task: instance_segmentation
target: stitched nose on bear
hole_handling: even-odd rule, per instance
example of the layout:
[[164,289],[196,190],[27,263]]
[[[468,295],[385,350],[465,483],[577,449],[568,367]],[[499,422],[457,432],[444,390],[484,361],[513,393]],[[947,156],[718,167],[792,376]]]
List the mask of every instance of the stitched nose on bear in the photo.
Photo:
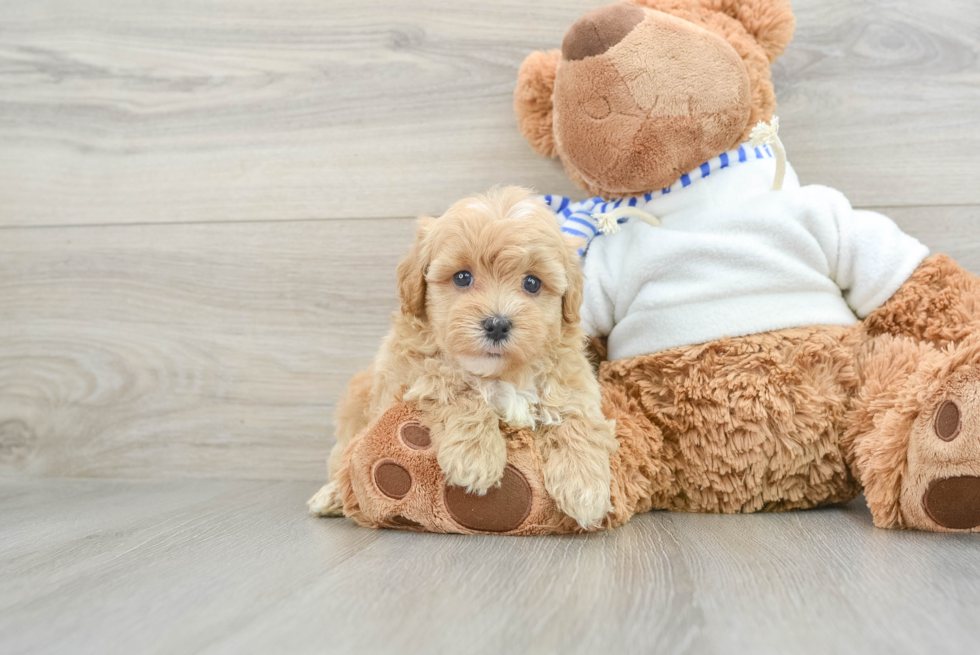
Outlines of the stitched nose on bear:
[[643,21],[645,15],[642,9],[636,5],[625,2],[598,8],[587,13],[575,22],[565,35],[562,45],[562,54],[565,59],[571,61],[579,60],[604,53],[623,39],[638,24]]

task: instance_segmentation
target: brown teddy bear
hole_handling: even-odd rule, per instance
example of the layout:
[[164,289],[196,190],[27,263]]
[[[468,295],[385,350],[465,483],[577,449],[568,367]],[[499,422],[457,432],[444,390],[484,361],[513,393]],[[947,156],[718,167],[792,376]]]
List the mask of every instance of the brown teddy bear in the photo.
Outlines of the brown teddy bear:
[[[582,237],[586,285],[582,322],[604,359],[598,367],[605,415],[615,420],[619,447],[612,457],[612,504],[605,528],[620,525],[635,513],[653,509],[729,513],[801,509],[851,500],[863,489],[877,527],[945,531],[980,531],[980,280],[945,255],[932,255],[881,215],[854,210],[837,191],[800,184],[773,134],[775,99],[769,68],[793,37],[794,17],[786,0],[645,0],[602,7],[585,15],[570,28],[559,51],[531,54],[522,67],[514,100],[522,132],[541,155],[560,158],[573,181],[597,197],[580,203],[546,195],[566,233]],[[363,525],[443,532],[537,534],[579,531],[544,492],[539,455],[528,432],[506,429],[509,464],[501,485],[480,497],[444,484],[425,427],[425,417],[400,404],[350,442],[337,473],[346,513]],[[758,124],[768,124],[769,144],[746,144]]]

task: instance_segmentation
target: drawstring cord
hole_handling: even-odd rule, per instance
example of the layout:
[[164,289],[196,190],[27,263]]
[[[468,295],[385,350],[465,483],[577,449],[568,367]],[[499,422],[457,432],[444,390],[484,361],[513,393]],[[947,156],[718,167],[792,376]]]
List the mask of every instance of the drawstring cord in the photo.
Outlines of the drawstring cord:
[[638,218],[655,227],[661,226],[660,220],[651,214],[635,207],[625,206],[614,209],[610,212],[600,213],[593,213],[592,216],[596,221],[600,232],[604,234],[613,234],[619,231],[620,227],[618,220],[624,217],[633,217]]
[[[778,136],[779,118],[774,115],[770,123],[759,121],[750,134],[750,146],[757,147],[764,145],[770,145],[774,151],[776,162],[776,170],[772,190],[781,190],[785,178],[786,160],[786,154],[784,146]],[[661,227],[661,221],[651,214],[635,207],[623,206],[608,212],[598,213],[593,213],[592,217],[597,223],[598,231],[604,234],[614,234],[620,230],[619,219],[626,217],[637,218],[655,227]]]
[[750,134],[750,146],[757,147],[764,144],[772,146],[776,160],[776,170],[772,190],[781,190],[785,176],[786,160],[786,154],[784,146],[778,136],[779,119],[774,115],[770,123],[760,121],[752,130]]

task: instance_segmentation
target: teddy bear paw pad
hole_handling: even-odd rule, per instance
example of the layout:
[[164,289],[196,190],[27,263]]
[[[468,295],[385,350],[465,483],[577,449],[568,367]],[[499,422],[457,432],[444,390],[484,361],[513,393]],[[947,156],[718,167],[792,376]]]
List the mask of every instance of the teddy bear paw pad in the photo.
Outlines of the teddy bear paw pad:
[[465,488],[449,485],[438,461],[438,442],[434,440],[423,415],[410,405],[400,404],[391,408],[352,441],[345,454],[345,464],[340,479],[345,481],[346,514],[362,525],[379,528],[447,533],[539,534],[575,531],[545,491],[531,435],[511,430],[501,434],[507,443],[507,462],[500,482],[483,495],[467,494]]
[[928,516],[938,524],[949,529],[968,530],[980,526],[980,476],[957,476],[932,481],[926,490],[923,501]]
[[418,450],[423,450],[428,448],[431,444],[431,439],[430,430],[426,427],[417,422],[410,422],[403,425],[400,430],[400,435],[403,442],[410,448]]
[[956,403],[950,400],[946,400],[942,404],[936,414],[933,426],[936,433],[939,439],[948,442],[953,440],[959,435],[961,427],[961,413]]
[[527,519],[532,507],[532,490],[525,477],[515,468],[508,464],[499,485],[491,488],[483,496],[467,493],[463,487],[447,485],[445,489],[445,506],[456,523],[471,530],[486,532],[508,532],[517,528]]
[[979,531],[980,527],[980,376],[973,371],[962,371],[945,381],[939,397],[927,402],[926,407],[933,407],[921,419],[910,440],[903,502],[905,521],[908,526],[926,529]]
[[412,483],[411,474],[402,466],[392,461],[382,461],[375,467],[374,476],[375,486],[386,496],[393,499],[403,499],[411,489]]

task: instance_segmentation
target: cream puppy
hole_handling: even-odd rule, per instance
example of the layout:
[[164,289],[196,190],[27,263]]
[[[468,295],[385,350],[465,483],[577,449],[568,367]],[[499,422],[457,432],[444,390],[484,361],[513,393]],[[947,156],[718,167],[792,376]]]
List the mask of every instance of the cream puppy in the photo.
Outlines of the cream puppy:
[[[433,442],[447,482],[481,495],[501,480],[506,462],[506,445],[498,424],[534,430],[542,454],[545,485],[560,509],[586,528],[597,526],[611,509],[609,456],[617,448],[613,422],[605,419],[601,410],[599,387],[584,351],[585,338],[578,324],[583,282],[575,241],[563,235],[552,213],[525,190],[511,186],[457,202],[441,218],[419,218],[416,241],[397,269],[401,310],[393,314],[391,329],[371,368],[355,376],[336,413],[337,443],[330,457],[331,481],[349,440],[398,400],[415,403],[429,418]],[[332,481],[309,501],[313,514],[340,515],[343,504]]]

